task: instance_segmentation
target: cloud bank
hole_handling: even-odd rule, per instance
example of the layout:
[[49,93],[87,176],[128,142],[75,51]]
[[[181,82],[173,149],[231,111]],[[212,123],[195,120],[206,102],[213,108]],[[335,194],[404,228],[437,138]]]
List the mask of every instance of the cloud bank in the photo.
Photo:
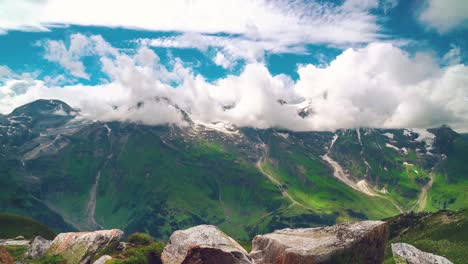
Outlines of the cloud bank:
[[[231,75],[213,82],[208,82],[201,75],[197,75],[178,58],[169,69],[160,63],[158,55],[147,46],[143,45],[131,55],[117,50],[99,36],[74,35],[68,46],[60,42],[56,48],[65,51],[61,54],[77,63],[84,54],[94,54],[100,58],[101,71],[109,78],[110,82],[93,86],[77,85],[60,87],[51,85],[43,80],[23,78],[8,78],[0,89],[0,112],[8,113],[16,107],[40,98],[60,99],[82,110],[82,114],[92,119],[108,121],[113,120],[137,122],[148,124],[184,124],[178,108],[187,112],[193,120],[204,123],[221,121],[243,126],[262,128],[277,127],[295,130],[332,130],[340,128],[372,127],[385,128],[415,127],[422,128],[448,124],[461,131],[468,131],[468,67],[462,64],[450,64],[443,66],[437,64],[438,59],[427,53],[419,53],[413,56],[388,43],[373,43],[358,49],[347,49],[327,66],[302,65],[298,70],[299,79],[295,81],[284,75],[273,76],[262,62],[249,62],[239,75]],[[298,113],[306,108],[309,115],[303,118]],[[56,62],[68,67],[59,57]],[[50,47],[48,43],[43,43],[46,49]],[[85,68],[78,73],[87,73]],[[75,68],[69,67],[71,73]],[[168,98],[169,102],[160,98]]]
[[158,31],[168,31],[206,33],[219,33],[240,34],[254,39],[285,40],[292,43],[328,43],[335,44],[364,43],[375,40],[380,36],[376,17],[366,10],[378,4],[378,0],[367,0],[363,3],[357,3],[364,1],[348,0],[341,6],[321,1],[291,0],[187,0],[182,1],[148,0],[119,1],[107,0],[21,0],[2,0],[0,4],[0,32],[5,33],[9,30],[44,30],[56,24],[94,25],[98,26],[134,28]]
[[446,33],[458,27],[468,28],[468,1],[462,0],[427,0],[427,7],[423,11],[419,17],[420,21],[426,24],[430,28],[434,29],[441,33]]

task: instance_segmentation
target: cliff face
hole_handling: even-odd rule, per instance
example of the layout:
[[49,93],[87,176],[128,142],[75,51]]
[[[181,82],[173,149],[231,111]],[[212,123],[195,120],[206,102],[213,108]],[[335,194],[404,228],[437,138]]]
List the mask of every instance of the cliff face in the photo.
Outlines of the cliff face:
[[383,259],[385,245],[388,235],[388,227],[385,222],[377,221],[364,221],[356,223],[346,223],[328,227],[297,229],[285,229],[276,231],[272,233],[255,237],[253,241],[253,250],[251,255],[255,262],[260,264],[275,263],[281,264],[326,263],[381,263]]

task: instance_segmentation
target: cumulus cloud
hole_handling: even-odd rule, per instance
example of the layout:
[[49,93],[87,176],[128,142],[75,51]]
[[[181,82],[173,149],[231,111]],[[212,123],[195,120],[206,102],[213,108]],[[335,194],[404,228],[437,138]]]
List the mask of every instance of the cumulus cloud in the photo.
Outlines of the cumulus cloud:
[[85,56],[97,55],[102,56],[108,54],[112,54],[114,55],[118,52],[99,36],[95,36],[87,37],[78,33],[71,35],[69,47],[66,47],[63,41],[48,40],[43,43],[45,50],[45,58],[50,61],[58,63],[65,69],[69,71],[73,76],[84,79],[89,79],[89,75],[85,72],[85,67],[81,59]]
[[462,0],[427,0],[427,6],[424,10],[419,17],[420,21],[426,24],[428,28],[436,29],[439,33],[445,33],[454,29],[457,27],[461,27],[468,28],[468,1]]
[[[379,37],[378,32],[380,28],[377,24],[377,18],[362,8],[354,8],[356,4],[350,5],[346,4],[341,6],[322,1],[290,0],[202,0],[172,1],[158,0],[154,1],[148,0],[121,1],[103,0],[98,1],[90,0],[28,0],[24,1],[6,0],[0,2],[0,29],[4,32],[13,29],[28,29],[41,30],[52,24],[69,24],[135,28],[160,31],[194,32],[199,33],[220,33],[239,34],[260,39],[287,39],[292,42],[327,43],[337,44],[356,43],[363,43],[372,41]],[[368,0],[358,2],[376,2]]]
[[[15,107],[39,98],[53,98],[62,100],[81,109],[83,115],[93,119],[141,122],[148,124],[185,124],[178,109],[183,109],[193,120],[204,123],[222,121],[237,125],[261,128],[278,127],[294,130],[333,130],[339,128],[374,127],[387,128],[412,127],[432,127],[446,123],[459,130],[468,131],[468,105],[466,99],[468,95],[468,67],[461,64],[440,66],[431,54],[422,53],[411,56],[399,48],[387,43],[373,43],[363,48],[346,50],[327,66],[302,65],[298,70],[299,80],[295,81],[284,75],[273,76],[262,62],[248,63],[239,75],[231,75],[213,82],[206,81],[203,76],[194,74],[182,61],[176,60],[170,70],[159,62],[159,56],[144,45],[131,55],[116,50],[113,56],[106,55],[109,51],[101,50],[101,71],[109,77],[110,83],[93,86],[78,85],[61,87],[46,85],[42,80],[8,80],[0,89],[0,111],[7,113]],[[297,113],[305,108],[310,114],[303,118]],[[109,44],[101,43],[110,50],[114,50]],[[91,49],[98,49],[96,44]]]

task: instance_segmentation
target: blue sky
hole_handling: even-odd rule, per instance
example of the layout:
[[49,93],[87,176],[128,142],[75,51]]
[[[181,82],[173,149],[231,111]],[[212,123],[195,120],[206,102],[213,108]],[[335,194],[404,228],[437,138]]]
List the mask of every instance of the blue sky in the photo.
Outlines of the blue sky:
[[[200,122],[229,122],[240,126],[279,127],[297,130],[331,130],[339,128],[370,127],[429,127],[448,124],[460,131],[468,131],[468,68],[468,2],[461,0],[348,0],[344,1],[262,0],[215,0],[151,1],[139,0],[124,2],[82,0],[5,0],[0,5],[0,112],[4,114],[20,105],[39,98],[57,98],[81,109],[84,115],[94,119],[135,121],[153,124],[182,122],[174,111],[159,103],[147,104],[142,112],[118,111],[109,113],[112,106],[119,105],[128,110],[137,102],[156,96],[166,96]],[[304,119],[296,115],[305,106],[315,114]],[[235,105],[229,112],[222,110],[224,105]],[[287,101],[286,105],[277,104],[278,100]]]

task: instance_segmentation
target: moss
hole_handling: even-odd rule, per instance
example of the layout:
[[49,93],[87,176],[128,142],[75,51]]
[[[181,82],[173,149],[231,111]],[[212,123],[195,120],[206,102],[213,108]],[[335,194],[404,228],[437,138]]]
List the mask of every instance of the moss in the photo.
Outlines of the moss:
[[128,237],[127,241],[135,245],[149,245],[154,242],[153,238],[149,235],[144,233],[140,233],[136,232],[138,233],[134,233]]
[[106,262],[112,264],[131,264],[135,263],[146,264],[157,264],[161,263],[161,254],[164,248],[164,244],[159,242],[154,242],[150,244],[143,246],[138,246],[135,248],[128,249],[118,255],[119,257],[124,259],[113,259]]
[[5,247],[10,255],[14,260],[19,260],[25,252],[26,251],[28,246],[5,246]]

